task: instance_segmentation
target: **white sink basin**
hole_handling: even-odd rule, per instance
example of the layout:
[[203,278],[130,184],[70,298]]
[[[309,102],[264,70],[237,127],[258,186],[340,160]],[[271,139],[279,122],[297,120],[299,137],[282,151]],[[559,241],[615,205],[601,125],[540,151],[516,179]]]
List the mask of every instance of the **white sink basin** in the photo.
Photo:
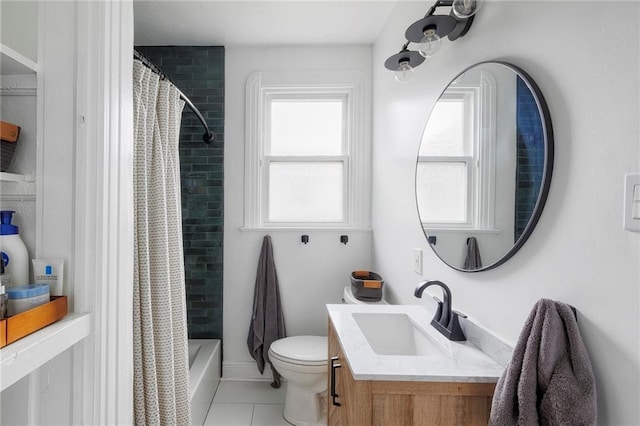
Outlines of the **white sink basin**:
[[445,382],[496,382],[505,369],[469,341],[457,342],[450,341],[429,324],[433,315],[420,305],[386,305],[340,304],[338,305],[327,305],[329,316],[347,363],[356,380],[422,381]]
[[410,356],[441,356],[445,354],[444,349],[437,343],[419,326],[406,314],[402,313],[352,313],[353,317],[368,343],[376,354],[381,355]]

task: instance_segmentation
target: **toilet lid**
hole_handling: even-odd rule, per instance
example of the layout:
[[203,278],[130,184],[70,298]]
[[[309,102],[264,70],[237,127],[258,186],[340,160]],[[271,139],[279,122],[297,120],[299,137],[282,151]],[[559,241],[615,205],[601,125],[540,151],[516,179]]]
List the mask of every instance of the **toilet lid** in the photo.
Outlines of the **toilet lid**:
[[299,364],[315,365],[320,364],[326,364],[328,359],[328,339],[324,336],[295,336],[277,340],[271,344],[270,349],[274,356],[284,361]]

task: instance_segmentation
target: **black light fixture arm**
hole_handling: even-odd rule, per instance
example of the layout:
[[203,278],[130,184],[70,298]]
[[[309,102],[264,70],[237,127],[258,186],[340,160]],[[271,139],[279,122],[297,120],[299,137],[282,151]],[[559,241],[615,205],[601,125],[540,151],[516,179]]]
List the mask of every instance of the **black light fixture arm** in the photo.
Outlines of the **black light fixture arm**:
[[452,6],[453,2],[453,0],[437,0],[435,4],[431,6],[431,7],[424,16],[425,18],[434,14],[436,9],[439,7],[443,7],[447,6],[448,7]]
[[202,138],[205,143],[210,144],[215,140],[215,135],[209,128],[204,118],[199,110],[192,102],[169,78],[166,74],[145,56],[134,48],[134,59],[141,61],[143,65],[144,65],[160,76],[160,78],[171,82],[176,88],[180,96],[180,97],[196,116],[203,126],[205,131]]
[[[390,70],[397,71],[396,78],[400,81],[405,81],[412,72],[414,68],[422,63],[425,57],[430,57],[436,53],[439,48],[441,38],[446,36],[451,42],[467,34],[472,24],[481,0],[467,0],[473,5],[465,10],[465,14],[460,15],[460,8],[465,8],[467,1],[463,0],[437,0],[434,4],[429,8],[423,18],[413,23],[407,30],[405,34],[406,41],[399,53],[392,56],[385,61],[385,67]],[[448,15],[435,14],[438,7],[452,7]],[[410,43],[420,43],[419,52],[408,49]],[[399,78],[400,71],[404,77]]]

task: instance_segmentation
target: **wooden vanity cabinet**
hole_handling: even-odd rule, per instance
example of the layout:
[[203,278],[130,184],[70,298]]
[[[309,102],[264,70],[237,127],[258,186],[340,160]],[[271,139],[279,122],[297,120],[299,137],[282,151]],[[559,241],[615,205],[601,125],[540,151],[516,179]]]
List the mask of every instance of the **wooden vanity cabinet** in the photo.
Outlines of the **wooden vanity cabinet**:
[[[488,425],[492,397],[495,387],[495,383],[425,382],[381,381],[355,380],[343,352],[331,321],[329,321],[328,411],[328,425],[357,426],[379,425],[384,426],[440,425],[444,426],[461,425]],[[336,396],[331,395],[334,389]]]

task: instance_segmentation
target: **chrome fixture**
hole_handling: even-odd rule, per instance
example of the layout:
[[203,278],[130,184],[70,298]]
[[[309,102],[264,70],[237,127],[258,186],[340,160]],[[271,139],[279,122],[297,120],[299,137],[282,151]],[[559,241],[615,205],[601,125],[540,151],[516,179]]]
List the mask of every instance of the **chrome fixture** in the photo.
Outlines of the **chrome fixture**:
[[451,303],[452,298],[450,289],[441,281],[434,280],[432,281],[426,281],[419,283],[415,290],[414,295],[417,298],[421,298],[424,291],[427,287],[434,285],[440,286],[443,290],[443,302],[434,296],[434,298],[438,304],[438,308],[430,324],[451,341],[465,341],[466,338],[460,326],[459,317],[467,318],[464,314],[452,310]]
[[[425,59],[433,56],[439,51],[442,38],[446,36],[452,41],[465,35],[473,23],[474,17],[481,4],[481,0],[437,0],[435,4],[428,10],[424,17],[411,25],[405,33],[406,42],[398,53],[388,58],[385,62],[385,68],[396,72],[396,81],[405,82],[411,77],[414,68],[422,63]],[[435,15],[437,7],[450,7],[449,15]],[[413,51],[408,49],[410,43],[418,43],[418,51]]]

